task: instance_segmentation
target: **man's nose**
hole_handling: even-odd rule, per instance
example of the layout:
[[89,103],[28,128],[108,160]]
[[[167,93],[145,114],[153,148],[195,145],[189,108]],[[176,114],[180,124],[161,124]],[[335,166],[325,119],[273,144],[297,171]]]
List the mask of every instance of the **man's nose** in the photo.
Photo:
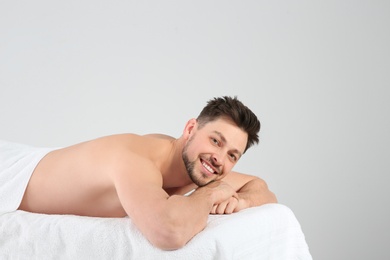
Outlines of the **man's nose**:
[[223,156],[222,156],[218,154],[213,154],[212,157],[212,163],[216,166],[221,166],[223,163]]

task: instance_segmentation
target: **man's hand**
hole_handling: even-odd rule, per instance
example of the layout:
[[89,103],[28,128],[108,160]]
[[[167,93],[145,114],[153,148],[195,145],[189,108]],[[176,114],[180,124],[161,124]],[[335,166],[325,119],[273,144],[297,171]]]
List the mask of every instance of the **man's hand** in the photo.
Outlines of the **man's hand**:
[[210,183],[205,186],[198,188],[198,190],[208,190],[213,195],[211,195],[213,203],[213,205],[222,203],[232,197],[237,197],[238,199],[238,196],[236,192],[230,185],[223,181],[217,180],[219,181],[214,181]]
[[250,207],[259,206],[268,203],[277,203],[277,200],[275,196],[268,188],[267,184],[262,180],[256,177],[235,173],[233,173],[224,178],[224,181],[218,181],[219,183],[223,183],[224,188],[229,187],[228,190],[236,190],[231,196],[222,201],[214,202],[213,206],[209,214],[230,214]]
[[213,214],[230,214],[234,212],[238,211],[239,206],[240,202],[240,199],[236,197],[232,197],[222,202],[214,205],[210,213]]
[[214,199],[214,204],[210,212],[212,214],[230,214],[238,211],[244,208],[248,207],[248,206],[244,199],[240,198],[236,191],[230,185],[223,181],[215,181],[205,186],[205,188],[211,189],[213,193]]

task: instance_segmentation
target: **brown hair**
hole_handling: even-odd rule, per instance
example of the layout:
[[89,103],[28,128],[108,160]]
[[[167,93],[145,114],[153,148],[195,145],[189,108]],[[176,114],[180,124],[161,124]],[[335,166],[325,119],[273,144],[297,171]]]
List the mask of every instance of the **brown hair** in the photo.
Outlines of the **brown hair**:
[[258,144],[259,140],[258,133],[260,130],[260,122],[255,114],[251,110],[235,97],[234,98],[226,96],[210,99],[202,110],[197,118],[198,123],[200,128],[209,122],[211,122],[220,118],[226,118],[232,120],[237,126],[243,130],[248,134],[248,138],[246,147],[244,152],[254,144]]

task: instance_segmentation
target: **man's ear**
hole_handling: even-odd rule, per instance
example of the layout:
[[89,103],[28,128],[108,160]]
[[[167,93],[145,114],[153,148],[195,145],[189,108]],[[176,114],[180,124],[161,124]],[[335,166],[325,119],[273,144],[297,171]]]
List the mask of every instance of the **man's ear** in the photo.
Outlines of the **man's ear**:
[[194,118],[191,119],[187,122],[183,131],[183,137],[187,140],[192,135],[194,131],[197,127],[197,120]]

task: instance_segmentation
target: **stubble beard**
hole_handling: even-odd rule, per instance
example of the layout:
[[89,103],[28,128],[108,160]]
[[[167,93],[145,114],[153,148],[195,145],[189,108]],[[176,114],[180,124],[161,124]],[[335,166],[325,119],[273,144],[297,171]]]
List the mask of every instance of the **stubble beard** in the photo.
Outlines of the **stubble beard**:
[[182,156],[185,167],[188,175],[194,184],[195,184],[200,187],[204,186],[214,181],[215,180],[213,180],[206,182],[203,179],[202,181],[202,176],[197,177],[195,173],[195,166],[196,160],[194,161],[190,161],[188,156],[187,151],[189,145],[192,141],[194,136],[192,136],[185,146],[183,150]]

